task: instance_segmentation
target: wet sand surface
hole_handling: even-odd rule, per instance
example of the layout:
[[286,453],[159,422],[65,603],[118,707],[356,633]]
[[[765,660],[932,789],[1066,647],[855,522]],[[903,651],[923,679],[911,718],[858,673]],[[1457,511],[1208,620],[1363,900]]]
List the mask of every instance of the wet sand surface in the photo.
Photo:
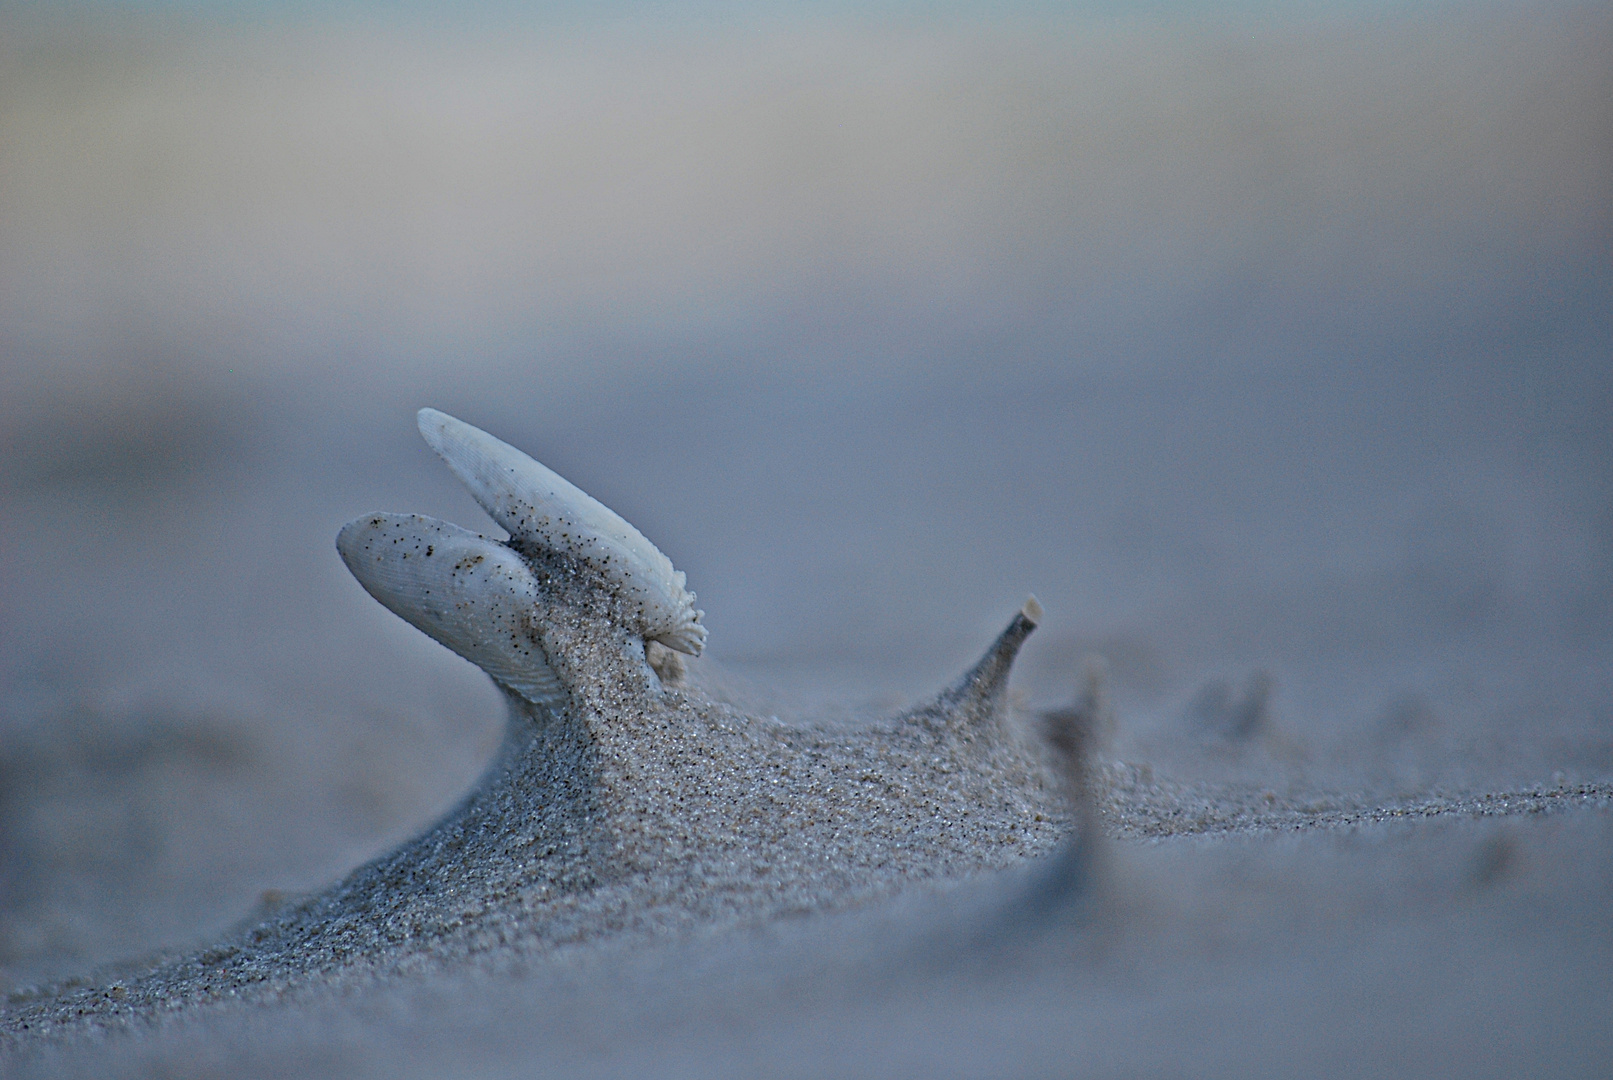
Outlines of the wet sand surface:
[[[9,21],[0,59],[0,614],[0,955],[9,1071],[21,1075],[1601,1075],[1613,1024],[1613,439],[1608,16],[1556,5],[1410,18],[1360,15],[800,19],[431,24],[107,14]],[[960,833],[871,888],[825,889],[792,909],[726,908],[564,947],[529,943],[232,1003],[195,994],[103,1035],[88,1023],[41,1037],[16,1026],[54,1001],[97,999],[111,1016],[158,957],[194,959],[418,835],[462,799],[499,752],[505,702],[483,675],[381,609],[349,578],[331,543],[344,521],[378,508],[490,527],[411,430],[420,405],[449,410],[518,444],[631,520],[690,575],[712,635],[690,678],[752,718],[855,728],[928,699],[973,663],[1030,591],[1048,611],[1014,667],[1008,716],[1026,740],[1097,678],[1091,790],[1106,841],[1077,891],[1048,901],[1046,875],[1069,825],[1055,793],[1045,835],[1021,846]]]

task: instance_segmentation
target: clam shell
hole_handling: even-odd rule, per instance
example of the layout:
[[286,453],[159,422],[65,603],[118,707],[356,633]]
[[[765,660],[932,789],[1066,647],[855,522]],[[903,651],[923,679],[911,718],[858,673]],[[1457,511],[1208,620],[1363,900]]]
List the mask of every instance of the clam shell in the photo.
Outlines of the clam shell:
[[543,650],[532,618],[538,609],[539,587],[533,572],[519,554],[502,543],[442,521],[420,515],[376,513],[352,521],[338,533],[337,548],[349,570],[375,599],[400,617],[488,673],[499,684],[533,704],[555,708],[566,695]]
[[420,433],[464,484],[487,513],[510,534],[512,547],[526,550],[539,549],[563,553],[592,567],[630,603],[641,625],[632,628],[644,636],[688,655],[700,655],[707,637],[700,610],[694,608],[695,595],[685,587],[685,575],[630,523],[528,455],[476,428],[429,407],[417,413]]

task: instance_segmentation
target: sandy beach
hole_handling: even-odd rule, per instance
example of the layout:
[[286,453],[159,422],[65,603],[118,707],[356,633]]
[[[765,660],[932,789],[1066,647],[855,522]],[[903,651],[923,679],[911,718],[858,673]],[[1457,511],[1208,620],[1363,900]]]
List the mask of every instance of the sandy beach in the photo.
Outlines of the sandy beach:
[[[1405,1076],[1603,1076],[1613,1044],[1613,321],[1613,114],[1605,65],[1613,22],[1597,7],[1508,5],[1414,15],[1362,9],[972,11],[474,13],[451,23],[425,13],[106,6],[0,18],[0,715],[0,1071],[16,1076]],[[494,855],[438,866],[405,934],[337,956],[318,904],[461,809],[508,754],[507,699],[484,674],[374,602],[333,546],[343,524],[376,510],[495,527],[413,430],[419,407],[442,408],[520,447],[631,521],[689,577],[711,636],[672,709],[690,742],[624,727],[600,745],[659,793],[700,790],[684,861],[647,856],[639,879],[574,918],[501,898]],[[921,757],[879,740],[972,668],[1033,592],[1045,610],[1002,689],[996,749]],[[848,827],[844,800],[723,801],[800,753],[880,779],[879,811]],[[1085,770],[1097,844],[1066,874],[1077,832],[1046,719],[1078,705],[1092,730]],[[252,933],[280,925],[276,975],[246,992]],[[664,804],[621,778],[604,810],[653,825]],[[500,837],[545,814],[545,772],[497,822]]]

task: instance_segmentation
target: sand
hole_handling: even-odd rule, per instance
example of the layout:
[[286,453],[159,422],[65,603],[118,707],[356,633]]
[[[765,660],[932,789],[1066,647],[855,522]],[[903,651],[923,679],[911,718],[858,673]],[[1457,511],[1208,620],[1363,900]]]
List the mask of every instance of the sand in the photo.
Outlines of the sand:
[[[1613,784],[1559,782],[1526,790],[1449,792],[1384,803],[1220,785],[1172,785],[1095,752],[1108,721],[1099,666],[1074,705],[1032,718],[1011,716],[1006,688],[1013,659],[1042,612],[1029,603],[977,665],[932,703],[878,723],[787,724],[716,700],[686,670],[664,683],[625,643],[604,581],[547,573],[552,626],[543,642],[572,702],[551,710],[510,695],[505,744],[473,793],[434,827],[320,894],[249,922],[198,953],[11,994],[2,1029],[12,1075],[142,1075],[226,1070],[235,1075],[1027,1075],[1188,1071],[1195,1075],[1278,1075],[1301,1056],[1317,1075],[1505,1075],[1525,1065],[1560,1075],[1596,1075],[1613,1044],[1607,965],[1613,958]],[[1229,1031],[1284,1028],[1251,1047]]]
[[[1470,11],[1234,10],[779,13],[749,21],[489,6],[448,25],[367,9],[8,12],[0,50],[0,970],[8,1072],[23,1075],[1604,1076],[1609,1055],[1609,790],[1613,783],[1613,412],[1606,9],[1504,3]],[[412,432],[419,406],[440,407],[514,441],[631,520],[688,575],[711,628],[708,653],[589,765],[563,731],[534,728],[483,675],[373,603],[331,547],[342,523],[377,507],[491,528]],[[1047,610],[1016,661],[989,754],[951,748],[933,768],[910,721],[974,664],[1031,591]],[[1095,718],[1086,778],[1095,828],[1076,829],[1043,729],[1069,709]],[[566,780],[599,768],[597,811]],[[791,770],[789,800],[747,785]]]
[[1015,850],[978,844],[966,855],[977,862],[1018,861],[1018,869],[950,877],[923,873],[930,851],[873,884],[848,871],[818,896],[781,875],[738,902],[719,873],[667,891],[599,889],[584,906],[463,904],[491,875],[465,876],[460,889],[398,890],[392,910],[440,920],[450,896],[458,918],[423,942],[380,943],[356,930],[352,894],[400,860],[359,872],[333,899],[264,925],[282,939],[243,961],[242,938],[191,960],[7,1011],[12,1075],[370,1075],[785,1076],[1285,1075],[1299,1062],[1313,1075],[1501,1076],[1536,1070],[1564,1076],[1598,1076],[1609,1052],[1613,809],[1613,788],[1591,786],[1366,809],[1344,820],[1338,808],[1271,807],[1264,819],[1209,797],[1237,826],[1206,819],[1164,788],[1111,785],[1094,769],[1106,833],[1157,839],[1100,841],[1070,867],[1076,844],[1027,865]]

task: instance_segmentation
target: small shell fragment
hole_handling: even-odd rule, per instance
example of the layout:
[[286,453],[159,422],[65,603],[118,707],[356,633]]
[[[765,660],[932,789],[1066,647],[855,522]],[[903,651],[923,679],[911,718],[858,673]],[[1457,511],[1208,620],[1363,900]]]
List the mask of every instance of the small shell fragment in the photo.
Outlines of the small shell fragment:
[[389,610],[488,673],[496,682],[533,704],[557,708],[566,694],[542,649],[531,619],[540,595],[536,577],[519,554],[502,543],[442,521],[419,515],[375,513],[349,523],[338,535],[337,546],[342,559],[363,587]]
[[630,523],[528,455],[472,426],[429,407],[418,412],[419,431],[492,518],[510,533],[512,547],[560,552],[592,566],[632,605],[642,625],[634,628],[645,637],[687,654],[699,656],[707,639],[701,611],[694,607],[695,595],[685,587],[685,575]]

